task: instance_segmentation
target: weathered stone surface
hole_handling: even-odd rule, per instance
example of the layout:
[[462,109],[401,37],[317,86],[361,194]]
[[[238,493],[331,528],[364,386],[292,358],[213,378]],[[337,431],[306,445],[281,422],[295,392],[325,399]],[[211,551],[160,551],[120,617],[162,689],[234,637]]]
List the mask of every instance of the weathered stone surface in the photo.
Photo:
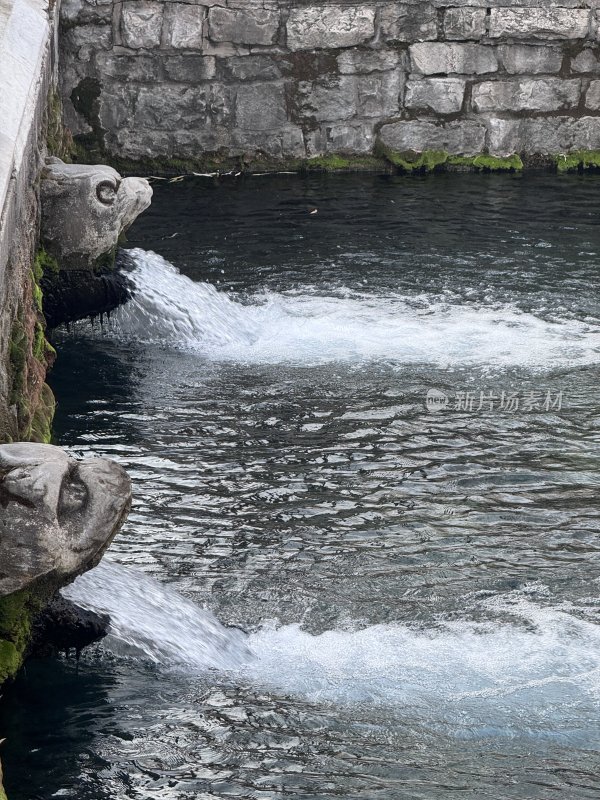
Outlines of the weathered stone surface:
[[340,48],[353,46],[366,42],[375,35],[375,10],[371,6],[320,5],[318,6],[304,6],[291,9],[287,24],[287,45],[292,50],[304,50],[324,48]]
[[56,257],[62,269],[91,267],[98,258],[115,247],[119,237],[151,202],[152,190],[146,180],[138,178],[122,178],[116,170],[103,165],[93,166],[62,163],[61,159],[51,158],[44,169],[41,187],[42,213],[42,238],[47,249]]
[[162,25],[162,17],[164,4],[155,0],[127,0],[122,4],[121,17],[121,34],[124,44],[128,47],[134,49],[152,48],[160,46]]
[[0,445],[0,491],[2,495],[2,512],[0,516],[0,546],[2,554],[2,570],[0,574],[0,596],[11,594],[43,580],[59,584],[68,582],[84,571],[96,565],[126,518],[131,503],[131,488],[129,479],[123,468],[114,462],[98,458],[76,461],[59,448],[49,445],[21,444]]
[[216,75],[216,59],[211,56],[204,56],[196,54],[184,54],[186,55],[163,56],[163,66],[166,77],[171,81],[195,83],[213,79]]
[[479,8],[471,6],[448,8],[444,15],[444,32],[447,39],[456,40],[480,40],[486,33],[486,16],[487,12],[485,8]]
[[379,11],[379,22],[380,34],[384,41],[415,42],[437,39],[437,11],[431,3],[421,2],[415,5],[394,2],[385,4]]
[[493,48],[477,44],[427,42],[411,45],[409,49],[412,71],[425,75],[448,74],[482,74],[496,72],[498,68],[497,54]]
[[352,75],[333,76],[333,77],[315,82],[302,82],[298,83],[297,98],[298,112],[303,121],[338,121],[348,120],[357,113],[357,77]]
[[[577,117],[581,93],[577,76],[600,77],[600,0],[466,0],[461,4],[442,0],[379,0],[365,4],[346,0],[123,0],[63,0],[65,25],[62,67],[66,121],[76,134],[89,134],[112,153],[134,158],[212,154],[246,155],[255,146],[271,154],[301,150],[300,129],[310,152],[333,152],[334,141],[347,152],[363,152],[370,130],[396,124],[399,116],[428,118],[411,121],[420,125],[455,115],[471,136],[481,131],[478,115],[488,117],[565,112]],[[77,88],[96,78],[102,88],[95,105],[86,107]],[[588,93],[588,110],[596,112],[593,86]],[[446,123],[440,129],[455,133]],[[429,137],[431,128],[419,128]]]
[[452,114],[460,112],[463,104],[466,84],[464,80],[453,78],[428,78],[420,80],[415,80],[407,82],[404,104],[407,109],[428,110],[442,114]]
[[600,73],[600,52],[595,49],[585,49],[571,60],[571,70],[575,73],[590,73],[595,74]]
[[381,72],[393,70],[399,65],[401,60],[400,55],[396,50],[385,50],[381,51],[357,49],[350,49],[342,52],[337,58],[338,68],[341,74],[367,74],[373,72]]
[[419,120],[413,121],[403,121],[385,125],[381,128],[380,139],[384,145],[397,151],[411,151],[421,152],[427,150],[443,150],[452,154],[473,155],[482,152],[485,146],[486,128],[483,124],[469,120],[444,123],[437,123]]
[[537,8],[492,8],[490,18],[490,26],[489,35],[493,38],[505,37],[518,38],[531,38],[545,40],[572,39],[586,38],[590,23],[590,11],[585,9],[548,8],[539,7]]
[[159,60],[154,54],[139,54],[133,55],[101,50],[96,54],[95,61],[97,71],[107,79],[112,78],[122,81],[135,81],[140,82],[158,80],[160,75]]
[[590,83],[586,94],[585,103],[586,108],[591,110],[598,111],[600,110],[600,80],[592,80]]
[[232,57],[219,60],[220,75],[224,80],[241,81],[245,81],[254,80],[263,82],[277,80],[282,77],[281,59],[276,56],[266,55],[251,55],[240,57]]
[[559,153],[566,153],[580,149],[591,150],[600,149],[600,117],[583,117],[578,119],[567,117],[548,117],[550,118],[518,119],[505,119],[493,118],[488,121],[489,129],[488,145],[491,153],[498,155],[509,155],[515,152],[523,152],[533,154],[551,155]]
[[473,87],[473,108],[479,112],[508,111],[556,111],[573,108],[578,104],[581,90],[581,81],[577,79],[564,80],[557,78],[544,78],[542,79],[527,79],[508,81],[492,81],[484,82]]
[[514,44],[515,45],[503,45],[498,48],[501,64],[509,74],[539,74],[558,73],[561,69],[563,58],[563,52],[559,46]]
[[330,153],[340,153],[354,155],[362,155],[371,153],[375,143],[374,121],[353,121],[353,122],[322,126],[316,130],[310,132],[307,137],[307,153],[309,157]]
[[239,128],[252,131],[273,131],[283,126],[287,123],[285,92],[283,84],[278,83],[245,84],[239,88],[237,93],[236,114],[236,121]]
[[386,75],[372,73],[368,75],[362,75],[358,77],[356,87],[357,91],[356,104],[357,111],[362,117],[373,118],[396,116],[400,109],[400,94],[403,82],[403,75],[399,72],[394,72]]
[[229,9],[216,6],[209,9],[209,36],[215,42],[229,42],[245,44],[270,45],[275,43],[279,29],[280,15],[277,10],[252,7],[248,9]]
[[205,9],[201,6],[184,3],[175,3],[171,2],[166,5],[165,36],[167,46],[176,49],[196,50],[201,51],[203,47],[203,30],[206,13]]

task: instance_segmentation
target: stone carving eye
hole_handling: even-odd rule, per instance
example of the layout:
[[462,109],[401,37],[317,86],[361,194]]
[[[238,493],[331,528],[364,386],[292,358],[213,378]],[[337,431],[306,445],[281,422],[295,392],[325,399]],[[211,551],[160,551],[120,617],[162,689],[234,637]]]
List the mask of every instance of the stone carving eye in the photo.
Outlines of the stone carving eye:
[[103,205],[113,205],[115,201],[118,188],[118,185],[111,181],[106,180],[98,183],[96,189],[97,198]]

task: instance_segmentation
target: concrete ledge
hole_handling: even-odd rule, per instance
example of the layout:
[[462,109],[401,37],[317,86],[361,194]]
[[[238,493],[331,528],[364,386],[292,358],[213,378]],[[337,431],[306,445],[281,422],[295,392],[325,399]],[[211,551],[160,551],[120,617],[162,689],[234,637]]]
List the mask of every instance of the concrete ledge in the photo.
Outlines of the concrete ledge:
[[0,0],[0,210],[0,225],[2,224],[10,182],[14,173],[19,171],[26,148],[31,127],[36,117],[40,81],[51,35],[48,11],[48,3],[44,0]]

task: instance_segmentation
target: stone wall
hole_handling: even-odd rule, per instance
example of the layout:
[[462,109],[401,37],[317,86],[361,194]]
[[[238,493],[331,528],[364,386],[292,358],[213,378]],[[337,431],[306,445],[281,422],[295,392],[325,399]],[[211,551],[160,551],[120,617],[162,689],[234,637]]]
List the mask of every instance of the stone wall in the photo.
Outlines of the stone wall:
[[193,159],[208,154],[239,156],[249,161],[261,153],[272,159],[295,160],[330,154],[371,154],[378,142],[395,151],[443,150],[453,154],[556,154],[600,148],[600,0],[459,0],[340,2],[290,0],[63,0],[61,73],[67,123],[89,149],[132,160],[176,158]]
[[52,394],[44,382],[47,363],[52,354],[46,343],[35,259],[38,242],[40,212],[39,197],[39,175],[46,148],[45,135],[48,119],[48,98],[53,78],[56,54],[52,14],[45,0],[0,0],[0,413],[0,443],[22,438],[47,439],[54,405]]

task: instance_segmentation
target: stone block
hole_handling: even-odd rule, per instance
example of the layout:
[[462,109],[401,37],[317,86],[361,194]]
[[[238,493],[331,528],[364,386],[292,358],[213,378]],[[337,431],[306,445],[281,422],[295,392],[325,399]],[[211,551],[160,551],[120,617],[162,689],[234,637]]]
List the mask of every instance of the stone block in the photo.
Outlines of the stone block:
[[592,80],[586,94],[585,104],[586,108],[596,111],[600,111],[600,80]]
[[205,22],[206,10],[201,6],[184,3],[174,3],[170,2],[166,4],[166,23],[165,46],[177,49],[202,50],[203,44],[203,27]]
[[570,40],[584,38],[588,35],[590,20],[590,11],[586,9],[556,8],[520,8],[492,8],[490,14],[490,27],[489,34],[491,38],[507,37],[514,38],[533,38],[543,40],[558,40],[565,39]]
[[551,155],[579,150],[600,150],[600,117],[583,117],[578,119],[570,117],[554,117],[547,118],[521,119],[512,120],[493,118],[488,121],[489,128],[488,147],[492,154],[503,156],[518,152],[533,154]]
[[379,27],[381,38],[385,41],[412,42],[435,40],[438,34],[437,25],[437,10],[431,3],[420,2],[416,5],[393,3],[387,3],[381,7],[379,17]]
[[487,12],[485,8],[479,8],[471,6],[447,9],[444,15],[444,32],[446,39],[455,40],[480,40],[486,33],[486,16]]
[[473,87],[472,100],[474,109],[478,112],[523,111],[531,112],[550,111],[557,111],[571,109],[578,105],[581,89],[581,80],[577,79],[543,78],[545,79],[527,79],[508,81],[489,81],[481,83]]
[[232,9],[215,6],[210,8],[208,16],[209,24],[209,36],[213,42],[229,42],[252,45],[271,45],[276,42],[280,21],[280,15],[278,10],[253,7],[246,9]]
[[260,131],[274,131],[287,123],[287,109],[284,85],[280,83],[258,83],[241,85],[237,92],[236,115],[236,127],[241,130]]
[[374,73],[358,76],[356,84],[357,94],[356,107],[357,113],[360,117],[373,118],[382,118],[399,115],[400,107],[400,95],[404,80],[403,74],[397,71],[385,75]]
[[382,72],[395,69],[400,63],[400,54],[394,50],[385,50],[381,51],[373,50],[350,49],[344,51],[338,56],[337,61],[339,72],[343,74],[366,74],[374,72]]
[[291,9],[287,24],[287,45],[292,50],[306,50],[326,48],[341,48],[359,45],[373,38],[375,34],[375,8],[366,6],[326,5],[304,6]]
[[420,80],[412,80],[407,83],[404,104],[406,108],[413,110],[425,110],[443,114],[453,114],[461,111],[465,93],[466,81],[454,78],[427,78]]
[[165,74],[169,81],[195,83],[214,79],[216,74],[216,59],[211,56],[205,56],[197,54],[183,54],[181,55],[166,55],[162,57],[162,61]]
[[299,117],[304,121],[339,121],[348,120],[357,114],[357,89],[358,77],[351,75],[343,75],[321,80],[317,82],[303,81],[298,83],[296,94],[293,98]]
[[122,4],[120,29],[123,42],[128,48],[137,49],[155,48],[160,46],[164,3],[153,0],[128,0]]
[[501,63],[509,74],[541,74],[556,73],[560,71],[562,65],[563,53],[560,46],[514,44],[512,45],[503,45],[498,48]]
[[193,85],[163,83],[145,86],[139,89],[133,120],[135,126],[143,130],[161,129],[169,131],[183,130],[200,125],[212,124],[234,126],[235,88],[221,83],[201,83]]
[[409,49],[410,55],[411,71],[425,75],[462,74],[482,74],[496,72],[498,68],[498,62],[495,49],[484,45],[469,43],[450,43],[428,42],[411,45]]
[[380,137],[383,144],[388,147],[400,152],[407,151],[422,152],[426,150],[446,151],[456,155],[474,155],[482,152],[485,146],[486,128],[484,124],[470,120],[456,121],[445,123],[438,123],[422,120],[402,121],[385,125],[381,128]]
[[250,80],[263,81],[278,80],[281,76],[281,67],[279,59],[275,56],[267,55],[247,55],[249,56],[233,57],[219,59],[219,70],[224,79],[238,81],[246,81]]
[[595,74],[600,73],[600,54],[597,49],[585,49],[572,59],[571,64],[571,71],[575,73],[590,73]]
[[159,80],[159,61],[154,55],[142,54],[129,55],[112,51],[101,51],[96,53],[95,60],[96,69],[105,80],[111,78],[120,81],[142,82]]
[[307,150],[309,157],[330,153],[358,154],[357,155],[371,154],[375,143],[374,121],[353,121],[352,122],[321,126],[307,135]]

